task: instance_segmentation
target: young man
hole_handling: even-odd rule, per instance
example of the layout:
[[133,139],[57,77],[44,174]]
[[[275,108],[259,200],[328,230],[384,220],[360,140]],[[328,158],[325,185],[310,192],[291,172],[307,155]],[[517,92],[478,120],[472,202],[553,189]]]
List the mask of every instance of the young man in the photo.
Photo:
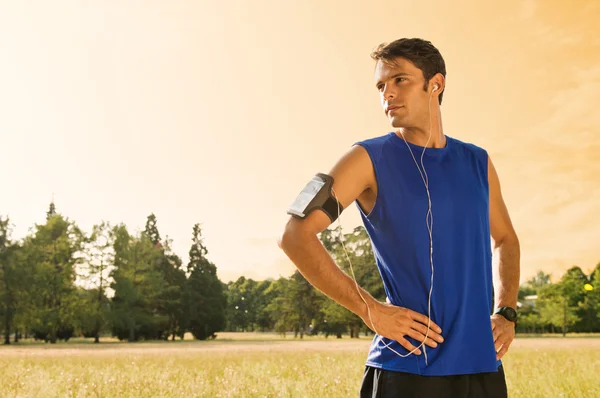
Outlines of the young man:
[[[371,55],[375,62],[375,85],[379,93],[382,107],[395,131],[356,143],[328,172],[333,179],[332,195],[344,209],[355,201],[369,235],[387,296],[387,302],[377,301],[336,265],[316,236],[338,217],[318,208],[304,217],[291,217],[278,243],[308,281],[319,290],[356,314],[376,333],[369,352],[360,393],[362,397],[505,397],[507,393],[501,359],[514,339],[519,278],[519,243],[501,194],[498,176],[486,151],[476,146],[445,135],[442,126],[440,107],[445,86],[445,63],[440,53],[430,42],[419,39],[401,39],[379,46]],[[490,234],[499,258],[498,267],[493,270]],[[495,288],[495,311],[493,311],[493,278],[497,281]]]

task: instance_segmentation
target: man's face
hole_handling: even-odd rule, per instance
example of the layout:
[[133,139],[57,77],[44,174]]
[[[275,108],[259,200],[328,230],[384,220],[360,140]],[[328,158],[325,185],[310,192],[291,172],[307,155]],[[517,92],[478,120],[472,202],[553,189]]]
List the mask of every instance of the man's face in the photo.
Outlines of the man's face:
[[427,123],[428,113],[428,103],[429,97],[428,92],[423,89],[425,80],[422,71],[415,66],[409,61],[403,58],[399,57],[394,60],[394,64],[390,65],[380,60],[377,61],[375,72],[375,79],[376,87],[379,92],[382,107],[391,124],[394,128],[407,127],[422,127]]

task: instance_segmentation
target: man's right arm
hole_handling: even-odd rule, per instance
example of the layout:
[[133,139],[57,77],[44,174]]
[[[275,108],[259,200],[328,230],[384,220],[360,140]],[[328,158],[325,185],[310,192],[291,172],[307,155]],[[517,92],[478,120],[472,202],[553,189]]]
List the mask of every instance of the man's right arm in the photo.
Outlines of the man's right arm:
[[[375,299],[365,290],[358,286],[355,281],[338,267],[316,235],[332,224],[329,218],[322,210],[314,210],[304,219],[290,217],[278,242],[279,247],[284,251],[308,282],[323,293],[360,317],[370,328],[386,337],[399,341],[403,346],[411,351],[415,348],[403,337],[407,335],[423,342],[427,329],[427,317],[405,308],[397,307],[387,303],[382,303]],[[374,188],[376,181],[372,163],[368,154],[362,146],[356,145],[349,150],[335,165],[328,174],[334,178],[333,190],[338,200],[345,209],[360,196],[365,190]],[[442,330],[432,322],[427,344],[433,347],[438,346],[431,338],[441,341],[441,337],[435,331]],[[420,349],[415,352],[420,355]]]
[[[304,277],[315,287],[331,298],[363,319],[368,317],[367,305],[374,306],[377,301],[362,288],[361,293],[367,302],[363,302],[357,291],[355,282],[337,266],[316,235],[326,229],[332,223],[326,213],[319,209],[313,211],[304,219],[290,217],[278,242],[279,246],[293,262]],[[369,175],[373,170],[369,157],[364,148],[359,146],[355,146],[343,156],[328,174],[334,178],[333,190],[338,200],[345,209],[364,191],[369,188],[373,178]]]

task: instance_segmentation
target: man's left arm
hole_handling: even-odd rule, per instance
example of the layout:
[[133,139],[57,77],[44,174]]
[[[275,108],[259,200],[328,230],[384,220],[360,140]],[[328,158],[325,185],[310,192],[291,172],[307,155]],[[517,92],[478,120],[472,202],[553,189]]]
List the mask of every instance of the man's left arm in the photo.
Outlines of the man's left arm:
[[[520,273],[520,245],[502,196],[499,179],[491,159],[488,156],[488,174],[490,205],[490,230],[494,245],[495,254],[499,256],[498,267],[494,268],[495,302],[496,308],[509,307],[516,309],[518,296]],[[497,355],[497,359],[501,359],[507,351],[515,336],[515,323],[507,320],[503,315],[495,314],[491,318],[493,333]]]

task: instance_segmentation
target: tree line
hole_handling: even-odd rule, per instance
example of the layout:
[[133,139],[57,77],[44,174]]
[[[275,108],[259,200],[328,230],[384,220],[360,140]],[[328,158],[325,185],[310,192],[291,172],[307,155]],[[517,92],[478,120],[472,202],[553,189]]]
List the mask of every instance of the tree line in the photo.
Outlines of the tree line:
[[[172,240],[161,238],[154,213],[148,216],[144,231],[133,234],[122,224],[113,226],[106,222],[94,225],[90,234],[83,232],[75,223],[57,212],[52,202],[44,224],[35,225],[26,237],[17,241],[12,238],[12,225],[8,217],[0,217],[0,316],[5,345],[30,337],[52,343],[76,336],[90,337],[99,343],[101,336],[113,336],[126,341],[181,339],[189,332],[196,340],[214,338],[219,331],[292,333],[296,337],[319,334],[341,338],[345,333],[354,338],[371,332],[359,317],[318,291],[297,270],[289,277],[259,281],[243,277],[225,284],[217,277],[217,266],[207,259],[208,250],[204,244],[200,224],[193,225],[189,260],[186,265],[171,249]],[[517,332],[537,333],[558,332],[600,332],[600,285],[600,262],[589,276],[578,267],[570,268],[557,283],[551,283],[550,275],[540,272],[521,286],[519,292],[520,312]],[[371,244],[365,229],[360,226],[342,236],[339,228],[325,230],[318,237],[338,265],[377,299],[385,302],[386,295],[376,266]]]
[[[256,281],[242,277],[228,284],[227,331],[264,331],[269,330],[284,333],[291,331],[302,336],[303,332],[341,336],[347,333],[352,337],[358,337],[359,332],[372,333],[359,317],[311,287],[299,273],[295,272],[290,278],[281,278],[275,281]],[[600,262],[588,276],[578,266],[574,266],[565,272],[559,281],[552,283],[550,275],[541,271],[521,285],[518,293],[519,305],[519,316],[516,333],[537,333],[600,332]],[[348,261],[350,260],[358,283],[380,301],[385,301],[386,295],[378,272],[369,238],[364,228],[360,226],[342,237],[349,257],[344,253],[340,238],[340,228],[322,231],[320,240],[338,265],[347,273],[352,276]]]
[[101,335],[111,335],[127,341],[176,339],[189,332],[197,339],[207,339],[225,327],[226,297],[223,284],[217,277],[216,266],[206,258],[207,250],[203,243],[200,224],[194,225],[188,265],[183,266],[181,258],[171,251],[169,238],[161,239],[154,214],[148,216],[144,232],[131,234],[123,223],[112,227],[107,221],[94,225],[91,234],[87,235],[72,221],[58,213],[52,202],[44,224],[36,225],[24,239],[18,241],[12,240],[12,226],[8,217],[0,217],[0,316],[5,344],[30,337],[52,343],[75,336],[93,337],[98,343]]

